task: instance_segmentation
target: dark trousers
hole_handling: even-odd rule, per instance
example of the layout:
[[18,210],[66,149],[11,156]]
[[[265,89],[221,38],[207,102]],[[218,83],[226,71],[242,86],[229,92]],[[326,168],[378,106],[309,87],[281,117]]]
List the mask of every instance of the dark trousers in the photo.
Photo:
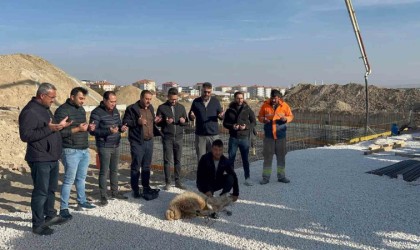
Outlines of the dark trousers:
[[107,197],[107,175],[109,171],[111,192],[114,194],[118,192],[118,168],[120,155],[120,151],[119,147],[108,148],[100,147],[98,151],[100,161],[99,182],[99,188],[101,197]]
[[150,168],[152,160],[153,152],[153,139],[147,141],[143,141],[143,144],[134,143],[130,143],[131,155],[132,159],[131,168],[131,187],[134,193],[139,193],[139,188],[140,168],[141,166],[141,183],[144,188],[150,188]]
[[34,228],[41,226],[45,220],[45,216],[50,217],[56,216],[57,212],[54,208],[55,196],[55,192],[58,186],[59,166],[58,161],[54,161],[50,162],[27,162],[30,167],[34,188],[32,194],[31,201],[32,219],[32,223]]
[[[212,183],[211,188],[213,191],[213,193],[221,189],[222,189],[222,192],[219,194],[222,195],[226,193],[229,193],[233,186],[234,182],[234,177],[231,175],[225,174],[220,178],[216,178],[216,180]],[[205,193],[205,190],[204,190],[199,187],[198,186],[199,191],[203,193]]]
[[181,165],[182,149],[182,136],[177,138],[172,136],[166,136],[162,138],[163,142],[164,166],[165,182],[167,183],[171,183],[171,178],[170,167],[174,165],[174,174],[175,182],[179,182],[180,180]]

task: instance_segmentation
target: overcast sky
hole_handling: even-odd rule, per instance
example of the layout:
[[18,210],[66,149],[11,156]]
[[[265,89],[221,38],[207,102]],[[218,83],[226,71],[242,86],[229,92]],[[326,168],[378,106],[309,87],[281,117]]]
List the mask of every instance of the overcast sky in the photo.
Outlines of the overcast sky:
[[[300,82],[335,83],[364,82],[364,68],[344,0],[269,0],[239,1],[221,0],[203,1],[195,0],[113,1],[109,0],[57,1],[39,0],[35,1],[3,0],[0,4],[0,54],[25,53],[37,55],[46,59],[78,79],[108,80],[118,84],[128,84],[141,79],[153,79],[159,84],[168,81],[174,81],[184,86],[207,80],[215,85],[254,84],[273,86],[287,86]],[[369,83],[381,86],[397,87],[404,86],[420,86],[420,0],[352,0],[372,70]]]

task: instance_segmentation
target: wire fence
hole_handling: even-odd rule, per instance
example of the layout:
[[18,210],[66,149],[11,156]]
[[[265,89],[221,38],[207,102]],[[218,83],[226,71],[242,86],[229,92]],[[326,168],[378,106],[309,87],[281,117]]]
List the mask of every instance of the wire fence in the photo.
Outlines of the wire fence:
[[[341,143],[347,143],[353,138],[365,135],[365,114],[356,115],[352,114],[320,113],[299,112],[294,114],[294,119],[292,123],[288,124],[287,131],[287,152],[291,151]],[[182,162],[182,172],[187,175],[196,171],[197,165],[196,150],[194,144],[195,137],[193,124],[189,124],[184,128]],[[408,113],[376,113],[369,116],[369,134],[382,133],[390,130],[392,124],[396,123],[400,125],[406,122],[408,118]],[[249,161],[252,162],[263,159],[262,148],[263,150],[263,133],[262,124],[257,121],[257,138],[254,148],[250,148]],[[163,163],[163,146],[161,137],[154,137],[154,150],[152,163],[152,167],[156,170],[162,169]],[[131,162],[130,147],[126,134],[121,139],[121,161]],[[220,138],[224,143],[224,153],[227,157],[229,134],[227,129],[223,128],[220,121],[219,128],[219,134]],[[235,163],[235,167],[242,167],[242,162],[240,152],[238,150]],[[95,149],[95,143],[94,138],[91,138],[91,147]],[[253,110],[257,114],[259,110]]]

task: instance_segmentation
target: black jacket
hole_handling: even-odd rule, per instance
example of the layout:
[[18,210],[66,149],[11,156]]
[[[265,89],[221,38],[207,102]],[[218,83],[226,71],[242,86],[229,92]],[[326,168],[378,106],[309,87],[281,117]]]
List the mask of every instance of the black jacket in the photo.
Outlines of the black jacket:
[[202,136],[215,135],[219,135],[218,124],[218,114],[222,113],[222,108],[220,104],[219,100],[214,97],[211,97],[209,103],[206,108],[201,97],[199,97],[193,100],[189,114],[193,111],[196,117],[196,127],[195,134]]
[[198,188],[204,193],[209,191],[212,192],[217,191],[212,189],[216,180],[217,179],[221,179],[225,173],[234,177],[233,190],[233,195],[238,197],[239,193],[238,180],[233,168],[228,159],[223,155],[221,156],[218,167],[216,173],[212,152],[209,152],[202,156],[199,162],[197,170],[197,176],[196,183]]
[[110,130],[111,126],[117,126],[121,129],[121,120],[119,112],[115,107],[112,112],[107,111],[104,103],[101,101],[100,105],[94,109],[91,113],[90,119],[89,123],[95,122],[96,126],[95,130],[90,132],[90,134],[95,136],[96,142],[96,147],[107,148],[113,148],[118,146],[120,142],[121,137],[120,133],[112,134]]
[[[123,117],[123,124],[126,124],[129,128],[129,134],[128,138],[130,142],[130,143],[134,143],[143,144],[143,138],[144,140],[143,131],[143,126],[138,125],[138,121],[140,113],[140,108],[142,107],[143,108],[140,102],[140,101],[128,106]],[[160,136],[161,134],[160,130],[156,127],[156,124],[153,124],[153,130],[154,136]],[[153,106],[149,105],[148,109],[149,108],[152,114],[153,120],[155,119],[155,115]]]
[[67,116],[70,121],[73,123],[68,127],[60,131],[62,137],[63,143],[63,148],[83,149],[87,149],[89,145],[88,144],[88,138],[89,134],[87,131],[83,132],[72,133],[70,129],[77,127],[81,124],[86,122],[86,113],[83,107],[79,107],[71,103],[70,99],[67,99],[65,103],[60,106],[56,111],[54,115],[57,121],[61,121],[63,119]]
[[[244,102],[242,106],[243,107],[239,107],[236,102],[232,102],[229,106],[225,113],[223,124],[223,126],[229,130],[230,136],[237,138],[248,138],[253,131],[256,124],[256,120],[255,115],[251,108]],[[234,130],[233,127],[234,124],[238,124],[241,125],[246,124],[246,130]]]
[[44,106],[33,97],[22,110],[19,116],[19,129],[20,137],[23,142],[27,142],[27,147],[25,159],[28,162],[37,162],[56,161],[60,158],[62,150],[62,139],[60,133],[52,131],[48,126],[51,119],[53,123],[57,123],[52,113],[49,108]]
[[[174,107],[175,113],[175,117],[172,111],[172,107],[171,103],[168,101],[158,106],[157,112],[157,116],[161,115],[162,119],[161,122],[158,123],[157,126],[161,127],[162,132],[165,137],[182,137],[183,133],[183,129],[182,127],[187,125],[187,121],[188,121],[186,110],[184,106],[178,103],[176,103]],[[167,118],[173,118],[174,122],[170,124],[169,125],[166,121]],[[185,123],[181,124],[178,120],[182,117],[185,118]]]

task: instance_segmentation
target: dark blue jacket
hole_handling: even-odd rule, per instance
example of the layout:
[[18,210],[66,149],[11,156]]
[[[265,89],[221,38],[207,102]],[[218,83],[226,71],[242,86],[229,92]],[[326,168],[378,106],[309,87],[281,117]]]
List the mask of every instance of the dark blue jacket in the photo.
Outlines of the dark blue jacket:
[[19,116],[19,129],[20,137],[23,142],[27,142],[27,147],[25,159],[28,162],[37,162],[56,161],[60,158],[62,150],[62,139],[60,133],[52,131],[48,126],[51,119],[53,123],[57,123],[52,113],[49,108],[44,106],[33,97],[22,110]]
[[219,134],[218,125],[218,114],[222,113],[222,108],[220,104],[219,100],[214,97],[211,97],[209,102],[206,108],[201,97],[199,97],[193,100],[189,114],[191,119],[191,111],[193,111],[196,117],[196,127],[195,134],[200,136],[217,135]]
[[117,126],[121,129],[121,120],[119,112],[116,107],[110,112],[106,110],[105,104],[101,101],[100,105],[94,109],[91,113],[90,119],[89,123],[95,122],[96,126],[95,130],[90,132],[90,134],[95,136],[96,142],[96,147],[107,148],[111,148],[118,147],[121,137],[120,133],[112,134],[110,130],[111,126]]
[[58,108],[55,112],[55,117],[57,121],[61,121],[63,119],[67,116],[72,123],[69,127],[65,128],[60,131],[63,141],[63,148],[82,149],[87,149],[89,145],[88,144],[88,140],[89,132],[86,131],[84,132],[81,131],[76,133],[72,133],[70,129],[77,127],[81,124],[86,122],[86,113],[84,107],[79,107],[71,103],[70,99],[66,99],[68,100]]

